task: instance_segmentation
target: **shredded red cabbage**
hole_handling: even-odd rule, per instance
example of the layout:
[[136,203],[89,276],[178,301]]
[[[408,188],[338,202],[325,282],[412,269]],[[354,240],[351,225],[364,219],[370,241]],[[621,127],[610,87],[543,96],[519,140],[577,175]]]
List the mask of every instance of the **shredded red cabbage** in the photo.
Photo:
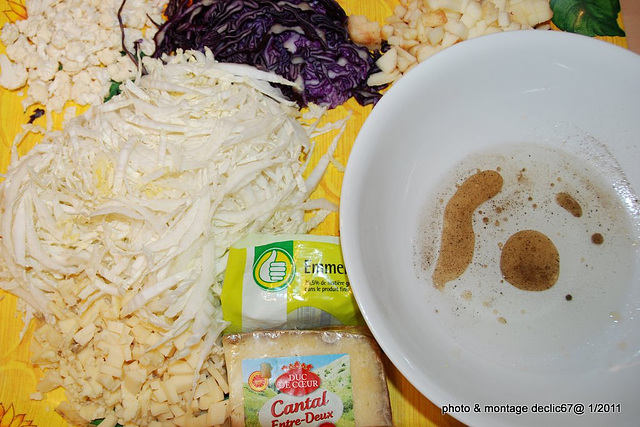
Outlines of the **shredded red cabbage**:
[[368,76],[378,70],[374,60],[380,55],[354,43],[348,37],[346,13],[335,0],[169,0],[165,13],[168,19],[160,27],[155,37],[156,46],[155,57],[173,53],[178,49],[203,51],[207,46],[218,61],[248,64],[260,69],[273,72],[302,86],[304,90],[298,91],[283,85],[279,85],[284,95],[296,101],[301,107],[311,103],[333,108],[353,97],[362,105],[375,104],[381,96],[379,91],[382,87],[372,88],[366,84]]

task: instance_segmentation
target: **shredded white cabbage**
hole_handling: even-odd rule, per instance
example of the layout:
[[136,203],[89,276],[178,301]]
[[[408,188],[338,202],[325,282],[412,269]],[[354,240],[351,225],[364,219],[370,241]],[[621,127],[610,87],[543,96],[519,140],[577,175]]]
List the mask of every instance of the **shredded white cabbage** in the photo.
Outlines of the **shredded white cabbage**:
[[[339,136],[305,181],[303,156],[313,147],[309,136],[324,130],[300,118],[299,110],[267,82],[279,77],[242,66],[231,67],[215,62],[210,53],[180,52],[167,64],[145,57],[146,75],[124,84],[122,95],[70,121],[62,131],[47,133],[41,143],[11,165],[0,187],[0,247],[1,255],[0,286],[28,302],[27,314],[45,319],[35,334],[34,360],[48,370],[39,390],[43,392],[64,385],[69,402],[59,410],[70,419],[89,420],[106,417],[121,424],[151,425],[158,420],[182,425],[191,418],[210,424],[226,417],[224,368],[219,336],[226,325],[221,319],[219,296],[229,246],[249,232],[306,233],[336,207],[324,201],[307,201],[331,160]],[[176,383],[176,372],[189,375],[189,387]],[[173,402],[170,387],[184,389],[179,402]],[[317,211],[312,220],[304,221],[305,212]],[[113,342],[123,347],[114,357]]]

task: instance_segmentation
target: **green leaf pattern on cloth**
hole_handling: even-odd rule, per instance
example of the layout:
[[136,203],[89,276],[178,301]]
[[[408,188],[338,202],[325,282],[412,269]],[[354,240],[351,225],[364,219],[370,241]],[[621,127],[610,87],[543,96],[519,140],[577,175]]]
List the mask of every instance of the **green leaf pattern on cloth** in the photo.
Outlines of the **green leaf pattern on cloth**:
[[550,0],[550,6],[553,12],[553,22],[560,30],[577,33],[589,36],[617,36],[624,37],[625,33],[616,21],[621,10],[619,0]]

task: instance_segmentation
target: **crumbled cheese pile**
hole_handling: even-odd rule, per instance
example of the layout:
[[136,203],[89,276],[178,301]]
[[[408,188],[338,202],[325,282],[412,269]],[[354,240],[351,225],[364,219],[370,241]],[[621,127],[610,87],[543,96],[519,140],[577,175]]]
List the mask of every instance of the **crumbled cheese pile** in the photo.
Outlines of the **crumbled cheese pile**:
[[[27,301],[27,320],[32,314],[41,319],[33,340],[33,361],[46,370],[39,394],[63,385],[68,400],[57,409],[68,419],[78,424],[106,417],[105,425],[169,425],[212,426],[221,424],[227,416],[225,369],[219,339],[223,327],[219,297],[229,246],[248,233],[306,233],[330,213],[322,200],[307,200],[331,161],[344,121],[320,127],[313,117],[301,118],[296,105],[286,100],[268,82],[288,83],[276,76],[244,65],[216,63],[210,53],[180,52],[166,63],[146,57],[144,61],[148,75],[124,83],[122,94],[70,121],[62,131],[49,132],[25,157],[14,158],[0,188],[0,287]],[[301,158],[313,148],[313,135],[338,131],[336,138],[313,170],[302,178],[310,163]]]
[[[27,95],[23,102],[23,108],[39,103],[49,111],[61,111],[69,100],[81,105],[99,105],[109,92],[111,80],[118,82],[135,77],[136,67],[132,60],[122,53],[122,37],[117,15],[123,0],[25,0],[28,18],[4,25],[0,34],[0,40],[6,48],[6,55],[0,55],[0,85],[9,90],[17,90],[28,84]],[[125,39],[128,50],[134,51],[133,43],[141,39],[140,48],[145,54],[151,54],[154,49],[153,36],[156,30],[154,22],[162,22],[162,9],[167,0],[128,0],[122,15],[125,28]]]
[[357,42],[371,47],[380,46],[382,39],[388,42],[391,48],[381,56],[376,63],[382,72],[371,75],[367,84],[375,86],[394,82],[416,65],[437,52],[461,41],[496,32],[538,28],[549,28],[548,22],[553,17],[548,0],[400,0],[400,4],[395,7],[394,14],[386,19],[386,24],[381,27],[377,22],[371,22],[365,16],[354,15],[349,18],[349,29],[351,37]]

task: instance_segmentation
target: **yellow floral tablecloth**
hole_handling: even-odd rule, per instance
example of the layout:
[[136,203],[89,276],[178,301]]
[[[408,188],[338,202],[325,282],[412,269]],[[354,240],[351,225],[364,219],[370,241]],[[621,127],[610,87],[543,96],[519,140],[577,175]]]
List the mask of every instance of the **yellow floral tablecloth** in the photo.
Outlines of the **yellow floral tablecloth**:
[[[66,422],[54,411],[57,404],[64,399],[64,391],[59,389],[49,393],[40,401],[30,399],[41,373],[30,363],[29,344],[33,327],[26,329],[24,339],[19,339],[24,326],[16,307],[16,298],[0,289],[0,427],[36,426],[45,427],[67,426]],[[443,416],[439,408],[419,393],[389,361],[385,360],[395,426],[442,426],[463,425],[449,416]],[[24,95],[19,91],[8,91],[0,88],[0,173],[6,172],[10,159],[10,149],[15,136],[22,130],[21,126],[27,123],[35,107],[23,112],[20,101]],[[331,112],[330,119],[342,118],[349,109],[353,114],[336,154],[337,160],[345,165],[355,137],[372,107],[361,107],[352,100]],[[360,14],[383,23],[385,18],[391,15],[394,7],[398,4],[398,0],[338,0],[349,14]],[[342,173],[331,167],[318,190],[318,196],[323,196],[338,204],[341,187]],[[24,0],[0,0],[0,29],[5,22],[24,18],[25,13]],[[339,235],[339,226],[337,214],[332,214],[314,233]],[[19,147],[19,154],[26,153],[37,141],[37,136],[30,135]],[[625,37],[602,37],[607,41],[627,48]],[[54,121],[59,127],[62,116],[56,116]],[[4,53],[5,47],[0,44],[0,54]],[[622,28],[622,18],[618,17],[618,22]]]

